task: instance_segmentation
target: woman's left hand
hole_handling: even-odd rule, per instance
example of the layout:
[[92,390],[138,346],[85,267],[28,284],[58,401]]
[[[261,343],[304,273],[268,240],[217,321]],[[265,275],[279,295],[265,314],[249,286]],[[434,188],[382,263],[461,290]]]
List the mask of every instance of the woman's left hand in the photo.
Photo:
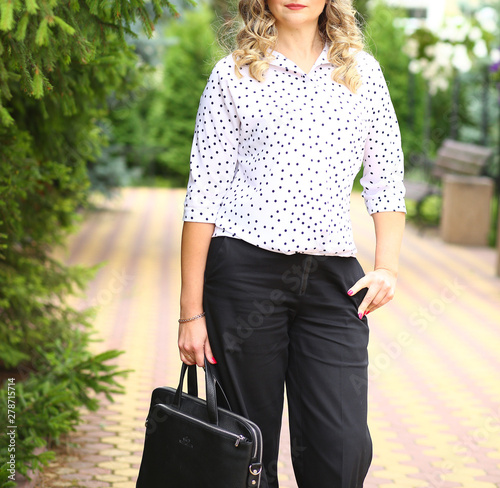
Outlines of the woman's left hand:
[[380,268],[367,273],[366,275],[355,283],[348,292],[351,297],[364,288],[369,288],[358,309],[358,315],[360,319],[369,313],[381,307],[393,299],[395,292],[397,277],[396,273],[388,269]]

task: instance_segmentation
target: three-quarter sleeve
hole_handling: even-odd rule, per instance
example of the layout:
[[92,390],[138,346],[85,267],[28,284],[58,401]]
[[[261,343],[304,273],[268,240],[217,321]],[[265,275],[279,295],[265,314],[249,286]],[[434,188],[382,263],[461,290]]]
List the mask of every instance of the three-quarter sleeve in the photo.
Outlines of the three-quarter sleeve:
[[228,81],[220,76],[220,61],[212,71],[200,99],[196,121],[190,159],[190,170],[184,206],[183,221],[214,223],[224,195],[230,186],[234,176],[237,161],[239,133],[239,120],[234,102],[230,92]]
[[367,209],[370,214],[378,212],[391,211],[406,212],[404,197],[405,189],[403,181],[404,171],[404,158],[401,143],[401,134],[396,114],[392,103],[387,85],[378,61],[369,54],[368,69],[365,80],[366,86],[364,91],[368,108],[369,128],[365,146],[363,161],[363,176],[360,181],[363,187],[363,195]]

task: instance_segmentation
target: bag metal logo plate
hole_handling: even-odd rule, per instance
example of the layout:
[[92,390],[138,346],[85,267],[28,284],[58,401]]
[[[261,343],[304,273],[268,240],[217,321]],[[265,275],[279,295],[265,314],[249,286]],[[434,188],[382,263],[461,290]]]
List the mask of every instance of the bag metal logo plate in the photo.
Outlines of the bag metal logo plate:
[[193,446],[191,442],[191,439],[187,436],[185,436],[181,439],[179,439],[179,443],[187,447],[192,448],[193,448]]

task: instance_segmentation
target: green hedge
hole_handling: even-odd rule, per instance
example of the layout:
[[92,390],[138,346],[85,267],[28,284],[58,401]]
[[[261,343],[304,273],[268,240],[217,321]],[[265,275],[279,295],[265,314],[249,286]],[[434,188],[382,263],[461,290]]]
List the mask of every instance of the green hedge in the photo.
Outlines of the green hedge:
[[[70,306],[68,298],[82,291],[95,270],[74,266],[68,267],[51,257],[52,246],[62,244],[78,222],[78,211],[86,206],[89,192],[88,165],[97,165],[108,139],[102,121],[109,114],[109,101],[122,98],[141,83],[143,72],[133,48],[126,41],[126,36],[134,36],[133,27],[137,21],[149,36],[164,5],[176,12],[168,0],[156,0],[147,5],[141,0],[80,1],[0,0],[0,412],[2,425],[7,425],[9,398],[8,378],[15,378],[16,468],[21,473],[41,468],[52,455],[48,450],[80,421],[79,407],[85,406],[92,411],[99,406],[94,394],[102,392],[109,398],[122,391],[118,379],[127,373],[111,363],[122,352],[114,350],[95,355],[89,352],[89,343],[92,339],[91,310],[80,311]],[[12,486],[8,464],[10,440],[3,426],[0,440],[0,487]],[[47,446],[42,454],[35,448]]]

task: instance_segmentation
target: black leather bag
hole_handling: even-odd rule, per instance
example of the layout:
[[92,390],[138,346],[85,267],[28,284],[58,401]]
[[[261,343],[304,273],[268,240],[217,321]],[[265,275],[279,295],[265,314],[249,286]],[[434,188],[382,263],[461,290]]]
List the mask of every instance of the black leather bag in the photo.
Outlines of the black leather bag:
[[[183,363],[178,388],[161,387],[154,389],[146,424],[145,442],[136,488],[250,488],[259,487],[262,467],[262,436],[259,427],[253,422],[231,411],[223,390],[215,375],[214,366],[205,359],[206,401],[198,397],[196,365],[189,366]],[[228,408],[227,410],[217,405],[217,384]],[[188,370],[188,395],[182,392],[186,370]]]

